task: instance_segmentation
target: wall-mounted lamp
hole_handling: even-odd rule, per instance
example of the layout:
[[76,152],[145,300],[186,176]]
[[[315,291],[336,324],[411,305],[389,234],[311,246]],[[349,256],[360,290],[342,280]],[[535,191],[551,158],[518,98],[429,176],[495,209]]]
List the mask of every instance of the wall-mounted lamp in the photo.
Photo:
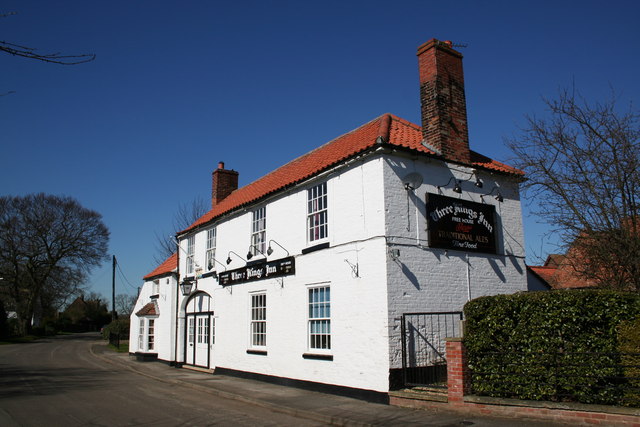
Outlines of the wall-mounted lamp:
[[193,288],[193,282],[190,280],[184,280],[180,285],[181,290],[183,296],[188,296],[191,292]]
[[482,188],[483,187],[483,183],[478,176],[477,173],[474,173],[474,174],[476,178],[475,186],[478,188]]
[[[495,192],[493,191],[497,190],[496,194],[494,197],[498,202],[502,202],[505,200],[504,199],[498,187],[497,186],[493,188],[486,196],[490,196]],[[480,195],[481,198],[484,202],[484,195]]]
[[290,256],[290,254],[288,250],[281,245],[276,241],[272,239],[270,240],[269,241],[269,245],[267,249],[267,255],[270,256],[274,251],[271,246],[272,241],[273,242],[287,253],[287,256]]
[[[215,266],[215,262],[216,263],[220,264],[226,271],[226,266],[220,262],[218,261],[213,257],[209,257],[207,267],[210,272]],[[216,275],[214,271],[214,278],[217,278],[217,273]]]
[[462,191],[460,184],[460,181],[455,178],[456,177],[451,177],[447,183],[445,185],[441,186],[436,186],[436,188],[440,191],[442,187],[444,187],[448,186],[451,182],[453,179],[455,182],[455,184],[453,188],[453,191],[460,194]]
[[395,260],[399,258],[400,256],[400,249],[396,248],[391,248],[390,251],[391,258]]
[[226,261],[227,265],[231,263],[232,261],[230,255],[233,254],[242,260],[246,263],[247,261],[239,255],[233,251],[229,251],[227,260]]
[[257,245],[250,245],[248,252],[246,257],[247,257],[248,260],[252,259],[252,258],[254,255],[253,251],[256,251],[263,255],[266,259],[267,254],[266,256],[260,249],[258,249]]

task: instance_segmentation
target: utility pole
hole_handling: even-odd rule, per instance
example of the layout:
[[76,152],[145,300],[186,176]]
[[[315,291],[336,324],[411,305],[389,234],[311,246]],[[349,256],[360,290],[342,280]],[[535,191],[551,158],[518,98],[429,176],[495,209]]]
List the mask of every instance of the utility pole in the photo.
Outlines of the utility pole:
[[116,320],[115,301],[115,283],[116,265],[117,263],[115,255],[113,255],[112,262],[112,322]]

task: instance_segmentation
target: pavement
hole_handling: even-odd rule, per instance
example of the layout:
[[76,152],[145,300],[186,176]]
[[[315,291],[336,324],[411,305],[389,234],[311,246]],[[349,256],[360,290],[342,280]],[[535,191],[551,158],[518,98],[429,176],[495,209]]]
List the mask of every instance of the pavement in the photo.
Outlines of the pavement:
[[328,425],[347,426],[437,426],[441,427],[470,426],[482,427],[487,426],[551,426],[550,422],[542,422],[511,418],[500,418],[492,416],[469,415],[453,411],[442,404],[442,409],[410,409],[369,402],[357,399],[273,384],[261,381],[240,378],[208,372],[202,372],[184,368],[176,368],[162,362],[154,361],[140,361],[126,353],[119,353],[112,350],[105,344],[92,344],[91,353],[105,362],[121,366],[134,372],[168,384],[185,386],[223,398],[237,400],[283,413]]

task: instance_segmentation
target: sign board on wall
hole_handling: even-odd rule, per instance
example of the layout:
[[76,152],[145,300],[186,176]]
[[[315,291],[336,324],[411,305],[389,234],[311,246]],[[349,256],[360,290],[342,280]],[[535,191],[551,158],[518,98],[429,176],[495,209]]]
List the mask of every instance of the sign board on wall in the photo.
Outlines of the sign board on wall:
[[475,252],[496,253],[496,233],[495,206],[491,205],[453,198],[427,192],[426,197],[427,219],[429,239],[429,247],[467,251]]
[[246,266],[242,268],[221,272],[218,273],[219,284],[224,286],[260,280],[295,274],[295,259],[293,256],[272,261],[264,261]]

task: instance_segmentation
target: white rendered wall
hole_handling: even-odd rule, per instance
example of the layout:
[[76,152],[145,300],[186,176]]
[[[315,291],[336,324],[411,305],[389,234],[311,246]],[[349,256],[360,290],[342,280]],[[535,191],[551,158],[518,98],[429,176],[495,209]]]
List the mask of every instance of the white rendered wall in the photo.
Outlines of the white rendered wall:
[[[516,182],[501,175],[480,171],[479,176],[485,185],[477,189],[471,169],[458,165],[449,165],[437,160],[418,160],[393,156],[387,159],[384,169],[386,220],[389,249],[399,249],[400,255],[396,260],[387,254],[390,351],[390,363],[392,368],[401,368],[401,317],[403,313],[461,311],[467,301],[485,295],[512,293],[527,290],[524,243],[518,186]],[[492,196],[485,197],[484,202],[496,206],[497,242],[497,255],[428,248],[425,196],[427,192],[438,194],[437,185],[442,186],[441,195],[483,203],[479,195],[487,195],[496,185],[505,199],[501,204]],[[413,171],[421,174],[424,180],[422,185],[409,193],[409,209],[407,209],[407,191],[404,187],[403,178]],[[454,181],[451,177],[462,181],[462,195],[452,191]]]
[[[207,292],[213,299],[216,335],[212,355],[212,366],[269,375],[385,392],[388,388],[388,372],[389,368],[387,324],[386,252],[382,182],[383,161],[380,157],[364,162],[354,162],[347,168],[327,175],[266,202],[267,240],[274,239],[296,257],[296,275],[233,285],[222,289],[212,277],[198,280],[198,290]],[[302,358],[304,353],[319,353],[308,348],[308,287],[329,285],[331,290],[331,361]],[[302,250],[323,242],[307,242],[306,222],[307,188],[327,180],[328,188],[329,226],[329,248],[302,255]],[[250,243],[251,219],[252,208],[217,224],[217,260],[224,264],[229,252],[234,251],[245,259]],[[251,294],[255,292],[265,293],[267,297],[267,337],[266,354],[250,354],[250,320]],[[197,232],[195,245],[196,260],[202,267],[205,262],[206,228]],[[272,245],[274,252],[270,260],[286,257],[286,252],[276,245]],[[232,263],[227,268],[232,269],[244,266],[245,262],[231,254]],[[184,271],[185,261],[181,251],[180,270]],[[181,238],[181,245],[186,251],[186,238]],[[216,264],[217,272],[224,269]],[[183,356],[181,343],[179,358]]]
[[[130,317],[130,327],[129,350],[131,353],[140,352],[158,353],[158,359],[169,361],[174,361],[175,333],[175,308],[177,284],[175,275],[159,277],[158,292],[154,293],[154,285],[153,281],[145,281],[141,289],[134,308]],[[141,309],[148,303],[152,302],[151,295],[159,295],[156,300],[158,307],[158,316],[146,317],[155,319],[155,350],[149,351],[145,348],[139,348],[139,317],[134,314]]]

